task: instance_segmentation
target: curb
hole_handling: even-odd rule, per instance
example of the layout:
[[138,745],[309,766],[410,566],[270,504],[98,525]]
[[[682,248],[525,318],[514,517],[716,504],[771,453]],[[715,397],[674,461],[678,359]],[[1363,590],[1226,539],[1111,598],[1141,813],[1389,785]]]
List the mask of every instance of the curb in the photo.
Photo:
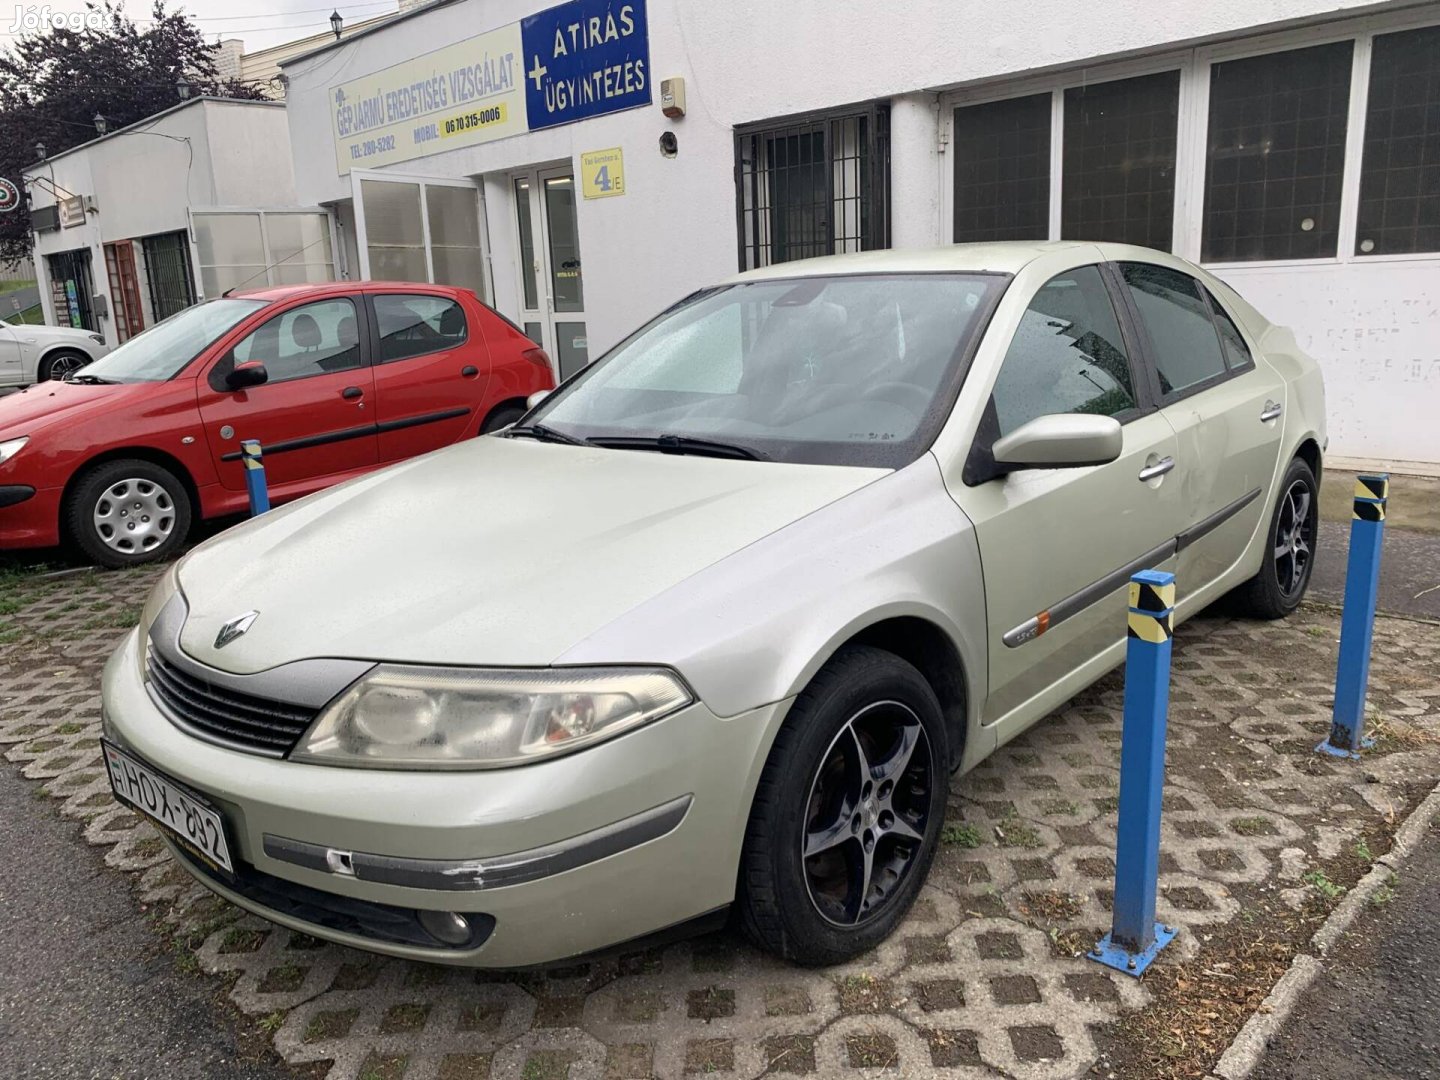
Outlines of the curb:
[[[1324,964],[1313,954],[1302,952],[1294,957],[1290,966],[1234,1038],[1212,1070],[1212,1080],[1245,1080],[1260,1062],[1269,1043],[1279,1032],[1305,990],[1324,969]],[[1377,891],[1391,882],[1400,865],[1416,848],[1424,834],[1440,815],[1440,784],[1405,819],[1397,831],[1390,851],[1378,858],[1372,868],[1349,892],[1312,937],[1310,944],[1319,957],[1325,957],[1365,909]]]

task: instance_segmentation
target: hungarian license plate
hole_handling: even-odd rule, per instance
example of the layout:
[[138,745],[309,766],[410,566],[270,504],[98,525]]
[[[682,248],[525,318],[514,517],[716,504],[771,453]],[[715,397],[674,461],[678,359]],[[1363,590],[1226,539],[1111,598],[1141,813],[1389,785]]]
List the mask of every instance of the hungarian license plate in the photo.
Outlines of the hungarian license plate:
[[102,749],[113,790],[117,798],[160,825],[207,860],[233,874],[233,869],[222,816],[169,778],[102,739]]

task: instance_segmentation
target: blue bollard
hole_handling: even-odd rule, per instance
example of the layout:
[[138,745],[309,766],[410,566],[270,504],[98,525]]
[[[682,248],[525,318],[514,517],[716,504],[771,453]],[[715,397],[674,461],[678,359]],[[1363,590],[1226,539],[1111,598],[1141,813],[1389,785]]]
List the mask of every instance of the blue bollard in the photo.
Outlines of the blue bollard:
[[1316,750],[1337,757],[1358,758],[1360,750],[1374,744],[1364,736],[1364,713],[1374,620],[1376,612],[1385,515],[1388,492],[1388,474],[1358,476],[1355,487],[1332,727],[1328,738]]
[[241,443],[242,460],[245,470],[246,482],[249,496],[251,517],[256,516],[269,510],[270,505],[264,468],[261,443],[255,440],[246,440]]
[[1132,576],[1130,584],[1115,885],[1111,930],[1088,955],[1092,959],[1138,978],[1175,934],[1175,928],[1155,922],[1167,715],[1175,593],[1174,574],[1146,569]]

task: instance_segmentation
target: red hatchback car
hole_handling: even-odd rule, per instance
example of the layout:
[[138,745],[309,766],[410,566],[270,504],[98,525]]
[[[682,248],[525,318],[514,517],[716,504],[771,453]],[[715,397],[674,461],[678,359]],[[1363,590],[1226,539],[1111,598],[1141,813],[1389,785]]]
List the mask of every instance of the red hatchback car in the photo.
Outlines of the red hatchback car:
[[193,519],[241,512],[248,506],[240,442],[261,441],[272,502],[294,499],[370,470],[505,426],[524,414],[527,396],[555,385],[546,353],[466,289],[404,283],[346,282],[258,290],[202,303],[165,320],[63,382],[46,382],[0,400],[0,548],[44,547],[69,539],[99,564],[121,566],[162,558],[183,543]]

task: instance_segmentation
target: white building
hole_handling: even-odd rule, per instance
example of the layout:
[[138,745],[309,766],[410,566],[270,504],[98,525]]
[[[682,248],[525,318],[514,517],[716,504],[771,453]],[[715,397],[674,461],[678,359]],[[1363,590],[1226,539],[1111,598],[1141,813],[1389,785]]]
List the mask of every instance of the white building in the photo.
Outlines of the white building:
[[41,161],[27,169],[23,179],[31,204],[35,270],[47,324],[83,327],[101,333],[112,346],[194,302],[234,286],[332,280],[335,274],[331,217],[317,208],[297,209],[283,104],[201,97]]
[[[534,0],[442,0],[285,63],[297,199],[334,209],[342,236],[342,270],[353,276],[426,278],[473,286],[541,339],[565,375],[686,292],[751,265],[843,250],[1007,238],[1096,238],[1147,243],[1210,265],[1274,320],[1291,324],[1328,374],[1332,459],[1435,467],[1440,451],[1440,6],[1309,0],[1158,5],[1144,0],[971,4],[926,0],[890,4],[755,0],[577,0],[540,12]],[[665,80],[684,80],[684,117],[666,118],[660,101]]]

